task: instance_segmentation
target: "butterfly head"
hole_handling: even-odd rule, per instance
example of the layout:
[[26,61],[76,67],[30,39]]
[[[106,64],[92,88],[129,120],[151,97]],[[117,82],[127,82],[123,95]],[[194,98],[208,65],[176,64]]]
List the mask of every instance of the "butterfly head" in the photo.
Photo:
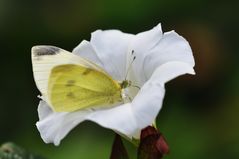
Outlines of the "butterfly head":
[[122,89],[124,89],[131,86],[132,82],[128,80],[125,80],[121,82],[120,85]]

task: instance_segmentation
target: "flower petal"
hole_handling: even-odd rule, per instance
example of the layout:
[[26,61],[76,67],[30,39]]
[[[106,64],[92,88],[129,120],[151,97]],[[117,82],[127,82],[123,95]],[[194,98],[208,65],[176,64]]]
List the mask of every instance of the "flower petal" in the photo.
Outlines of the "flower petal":
[[132,110],[131,103],[126,103],[128,104],[121,105],[110,109],[100,110],[94,112],[90,114],[87,118],[87,119],[97,123],[102,126],[106,128],[109,128],[115,131],[125,135],[129,137],[130,138],[134,135],[136,130],[138,130],[138,126],[135,120],[134,114],[133,114]]
[[155,70],[153,75],[151,76],[150,80],[156,81],[163,86],[164,86],[165,83],[181,75],[186,74],[195,74],[193,67],[189,64],[184,62],[172,61],[173,62],[168,62],[161,65]]
[[192,66],[187,63],[183,62],[169,62],[160,66],[156,69],[151,77],[143,86],[137,95],[134,99],[132,103],[132,109],[136,119],[139,128],[142,129],[149,125],[151,125],[155,119],[160,110],[161,109],[165,92],[164,84],[168,81],[180,75],[188,73],[193,74],[194,74],[194,70],[193,70]]
[[80,123],[85,120],[89,120],[94,122],[106,128],[108,128],[125,135],[130,138],[140,131],[134,117],[130,103],[115,107],[107,109],[101,109],[103,110],[98,109],[94,111],[90,110],[82,110],[74,112],[66,113],[53,112],[49,106],[46,102],[42,100],[39,104],[38,110],[39,116],[39,120],[36,125],[39,131],[44,142],[49,143],[54,143],[55,145],[59,145],[61,140],[75,127]]
[[129,70],[131,71],[129,75],[134,76],[130,78],[133,79],[131,78],[135,79],[137,81],[138,85],[142,86],[142,84],[146,81],[146,77],[144,75],[143,69],[143,65],[146,55],[150,53],[150,50],[154,48],[159,42],[161,39],[163,35],[161,27],[161,24],[158,24],[157,26],[152,29],[148,31],[143,32],[136,35],[132,41],[130,46],[130,50],[134,50],[134,55],[136,58],[136,59],[133,64],[133,70]]
[[132,110],[134,114],[136,122],[137,121],[138,129],[142,129],[152,124],[160,110],[162,106],[165,90],[163,86],[159,83],[156,81],[158,80],[153,78],[147,82],[146,82],[137,95],[132,102]]
[[38,108],[39,118],[40,119],[36,124],[37,127],[44,142],[49,143],[54,143],[55,145],[59,145],[61,140],[68,134],[70,130],[74,128],[77,125],[84,120],[86,115],[87,116],[90,112],[91,111],[80,111],[69,113],[61,113],[53,112],[49,106],[45,101],[40,101]]
[[151,77],[143,86],[137,95],[134,99],[132,103],[132,109],[136,119],[139,128],[142,129],[149,125],[151,125],[155,119],[161,108],[163,103],[163,99],[165,94],[165,91],[164,84],[168,81],[176,77],[187,73],[194,74],[194,70],[193,70],[192,66],[187,63],[183,62],[169,62],[160,66],[156,69]]
[[46,118],[50,115],[52,114],[52,110],[45,101],[41,100],[39,103],[38,108],[38,115],[40,120],[44,120]]
[[104,31],[98,30],[92,33],[90,43],[91,43],[99,58],[102,62],[103,66],[108,73],[116,80],[122,80],[125,78],[126,68],[126,55],[128,51],[129,43],[130,40],[132,39],[133,35],[124,33],[120,32],[122,31],[114,30],[110,30]]
[[99,66],[103,68],[103,65],[101,61],[97,55],[93,47],[92,46],[88,41],[84,40],[78,45],[78,46],[73,49],[73,53],[82,57],[89,60],[89,61],[93,62]]
[[181,36],[179,36],[176,32],[172,31],[164,34],[162,38],[158,44],[151,50],[149,54],[146,55],[143,64],[143,68],[146,79],[149,79],[152,74],[155,70],[158,67],[168,62],[173,61],[183,62],[188,64],[189,66],[193,67],[194,65],[194,60],[191,48],[187,41]]

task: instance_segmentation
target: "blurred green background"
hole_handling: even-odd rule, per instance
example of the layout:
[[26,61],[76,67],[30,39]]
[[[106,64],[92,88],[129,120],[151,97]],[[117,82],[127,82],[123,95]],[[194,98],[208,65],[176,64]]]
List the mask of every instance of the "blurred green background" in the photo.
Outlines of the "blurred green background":
[[[239,47],[238,43],[239,29],[239,1],[189,0],[167,0],[147,1],[127,0],[115,1],[111,0],[97,1],[82,1],[64,0],[60,1],[0,0],[0,31],[1,49],[0,116],[0,143],[12,141],[24,147],[30,151],[38,153],[50,159],[97,159],[105,159],[109,158],[114,133],[91,122],[85,122],[72,131],[62,142],[59,148],[43,142],[34,124],[38,120],[37,107],[39,101],[37,97],[39,93],[33,81],[30,54],[31,47],[38,44],[48,44],[58,46],[70,51],[84,39],[90,40],[90,33],[97,29],[119,29],[125,32],[136,33],[150,29],[161,22],[164,31],[174,30],[185,37],[190,43],[196,60],[196,76],[187,75],[176,79],[166,85],[167,90],[163,108],[159,115],[157,124],[169,143],[171,151],[169,155],[164,158],[169,159],[239,159],[239,71],[238,67],[239,57]],[[131,158],[135,158],[136,154],[135,148],[126,142]]]

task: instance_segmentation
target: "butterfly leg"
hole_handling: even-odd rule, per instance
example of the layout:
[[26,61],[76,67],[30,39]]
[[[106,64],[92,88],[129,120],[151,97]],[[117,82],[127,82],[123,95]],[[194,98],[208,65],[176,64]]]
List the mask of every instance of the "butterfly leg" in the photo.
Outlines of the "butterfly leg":
[[123,89],[122,92],[122,98],[124,103],[127,103],[132,102],[132,99],[125,89]]

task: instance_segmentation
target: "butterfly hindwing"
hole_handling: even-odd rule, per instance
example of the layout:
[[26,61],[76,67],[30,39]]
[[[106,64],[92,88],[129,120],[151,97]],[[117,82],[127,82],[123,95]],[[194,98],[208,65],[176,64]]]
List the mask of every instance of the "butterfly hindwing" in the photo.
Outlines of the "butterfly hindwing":
[[93,107],[100,106],[106,106],[118,102],[121,98],[121,90],[118,84],[107,75],[99,71],[90,68],[86,68],[79,65],[70,64],[67,64],[54,67],[50,75],[48,87],[49,97],[51,104],[55,111],[60,112],[67,112],[90,107],[95,106]]

